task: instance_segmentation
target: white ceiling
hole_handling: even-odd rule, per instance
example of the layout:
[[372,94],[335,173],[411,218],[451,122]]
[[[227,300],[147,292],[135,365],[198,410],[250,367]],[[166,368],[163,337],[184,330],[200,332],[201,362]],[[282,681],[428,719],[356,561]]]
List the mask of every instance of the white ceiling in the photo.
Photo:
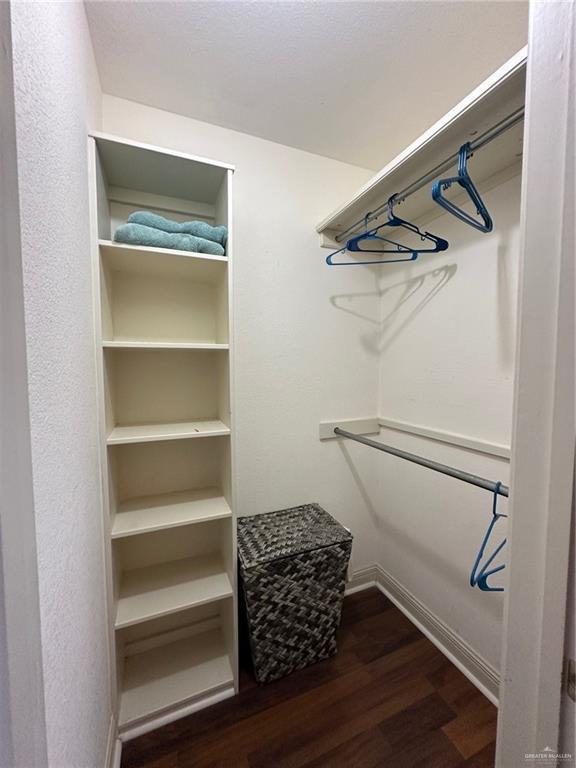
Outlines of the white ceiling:
[[239,2],[234,1],[144,2],[114,0],[87,3],[87,13],[104,92],[368,168],[379,168],[408,144],[522,46],[527,37],[527,2],[472,0],[465,2],[390,0],[366,2],[342,0]]

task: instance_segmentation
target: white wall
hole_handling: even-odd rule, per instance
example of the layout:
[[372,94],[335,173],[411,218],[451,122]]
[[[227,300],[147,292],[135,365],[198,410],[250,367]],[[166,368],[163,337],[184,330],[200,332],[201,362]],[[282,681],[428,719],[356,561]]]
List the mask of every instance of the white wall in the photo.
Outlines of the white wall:
[[[378,351],[362,343],[372,332],[378,313],[377,296],[368,296],[363,306],[368,318],[350,315],[336,309],[333,303],[369,289],[369,272],[326,268],[314,224],[369,178],[369,171],[208,124],[105,95],[103,129],[109,133],[233,163],[237,167],[234,179],[235,234],[234,271],[235,332],[238,511],[240,515],[260,513],[316,500],[352,530],[356,537],[352,555],[355,569],[374,563],[376,555],[371,506],[364,490],[349,469],[347,455],[334,443],[327,445],[318,442],[318,422],[338,415],[373,415],[377,395]],[[366,487],[376,487],[370,456],[357,462]],[[359,456],[366,449],[351,445],[350,454]]]
[[[379,415],[509,446],[511,416],[520,193],[519,176],[496,180],[482,190],[496,222],[492,235],[479,234],[445,213],[425,226],[450,240],[448,252],[421,258],[411,266],[327,269],[314,230],[315,223],[366,179],[365,171],[290,148],[105,95],[103,128],[110,133],[235,163],[235,320],[237,463],[240,515],[253,514],[317,499],[355,533],[353,570],[378,563],[495,668],[499,666],[502,597],[468,587],[469,570],[490,516],[490,494],[353,444],[316,439],[319,420]],[[401,447],[490,478],[508,481],[509,461],[385,429],[381,438]]]
[[36,552],[28,399],[25,383],[27,374],[24,323],[23,277],[21,254],[13,74],[12,67],[11,6],[0,2],[0,163],[0,490],[0,766],[42,766],[46,760],[46,747],[40,633],[40,622]]
[[467,435],[490,442],[510,445],[512,412],[519,232],[520,174],[482,194],[496,223],[491,234],[480,233],[446,213],[427,223],[425,227],[446,238],[451,246],[444,253],[420,257],[412,266],[381,269],[383,326],[381,335],[380,412],[382,416]]
[[[425,228],[449,240],[448,251],[419,259],[409,266],[380,267],[379,289],[382,295],[381,333],[377,341],[381,356],[379,395],[379,416],[509,447],[511,430],[519,237],[520,176],[515,177],[482,194],[496,224],[492,234],[480,234],[446,213],[427,223]],[[378,463],[380,490],[376,507],[380,534],[380,565],[497,670],[499,666],[503,598],[500,593],[483,593],[468,586],[469,571],[491,516],[491,493],[391,457],[381,456]],[[509,470],[508,460],[384,428],[380,439],[395,446],[491,479],[507,483]],[[498,510],[506,512],[507,501],[502,498]],[[505,579],[501,572],[496,578],[497,584]]]
[[[104,96],[102,129],[106,132],[235,163],[235,332],[238,513],[252,514],[316,500],[354,532],[353,570],[378,562],[497,668],[498,664],[501,598],[472,591],[465,585],[470,563],[489,517],[489,495],[397,461],[357,445],[317,441],[320,420],[376,414],[504,443],[509,439],[517,236],[518,180],[512,180],[486,194],[488,204],[495,212],[497,231],[487,238],[444,216],[429,226],[451,240],[451,250],[405,268],[328,270],[314,230],[315,223],[369,178],[366,170],[113,97]],[[110,714],[104,610],[89,258],[85,130],[98,122],[98,87],[82,14],[75,4],[51,6],[20,5],[15,13],[18,140],[22,150],[21,172],[24,270],[36,514],[48,746],[51,764],[67,768],[101,763]],[[507,463],[499,459],[384,430],[384,437],[395,444],[487,476],[507,480]]]
[[104,764],[111,713],[110,676],[107,644],[101,521],[96,385],[88,208],[87,129],[99,124],[101,95],[82,3],[13,3],[12,25],[24,296],[34,503],[35,515],[48,764],[57,768],[93,768]]

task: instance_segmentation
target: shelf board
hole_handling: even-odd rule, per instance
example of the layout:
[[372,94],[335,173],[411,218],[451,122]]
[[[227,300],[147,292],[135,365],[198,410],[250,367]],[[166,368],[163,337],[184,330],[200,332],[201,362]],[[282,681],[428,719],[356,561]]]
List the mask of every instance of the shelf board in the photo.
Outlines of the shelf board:
[[105,339],[101,342],[104,348],[121,349],[179,349],[202,350],[221,350],[225,351],[229,350],[229,344],[223,343],[180,341],[137,340]]
[[[493,126],[524,104],[527,52],[526,47],[520,51],[366,183],[354,196],[317,225],[316,230],[329,238],[345,230],[385,203],[391,196],[403,189],[451,155],[458,152],[460,146]],[[469,163],[470,173],[477,186],[507,169],[519,169],[519,158],[522,152],[523,125],[522,121],[492,142],[489,150],[481,148]],[[444,211],[431,199],[430,188],[426,187],[410,197],[401,207],[399,215],[410,220],[439,215]],[[444,176],[452,176],[454,172],[447,172]]]
[[227,256],[216,256],[172,249],[167,249],[129,245],[106,240],[99,240],[100,253],[107,266],[113,271],[163,276],[175,276],[192,279],[198,282],[213,283],[222,277],[228,262]]
[[200,489],[136,498],[121,503],[114,519],[111,536],[115,539],[176,527],[230,517],[232,513],[219,488],[211,487]]
[[230,428],[221,421],[216,419],[214,420],[201,420],[186,422],[125,426],[116,426],[109,434],[107,440],[108,445],[162,441],[178,439],[191,439],[230,435]]
[[149,620],[229,597],[233,594],[231,583],[219,556],[212,555],[169,562],[126,571],[122,574],[115,625],[117,630]]
[[222,634],[218,629],[207,632],[125,658],[120,708],[119,725],[123,727],[189,701],[215,692],[233,684],[232,664],[227,652]]
[[228,170],[235,170],[232,165],[123,138],[100,132],[91,132],[98,148],[98,153],[109,185],[199,202],[212,203],[217,199],[218,191]]

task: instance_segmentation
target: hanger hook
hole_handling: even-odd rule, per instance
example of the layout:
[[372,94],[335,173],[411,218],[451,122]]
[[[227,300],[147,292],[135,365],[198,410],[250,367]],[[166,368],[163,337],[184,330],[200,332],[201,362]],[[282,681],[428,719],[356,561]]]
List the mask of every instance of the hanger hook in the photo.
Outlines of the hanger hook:
[[502,483],[499,481],[497,481],[494,486],[493,499],[493,503],[492,512],[494,518],[498,516],[497,510],[497,506],[499,493]]
[[470,147],[470,143],[468,142],[460,147],[459,153],[458,172],[459,176],[468,177],[467,166],[467,161],[471,155]]
[[397,197],[397,193],[393,193],[395,194],[391,195],[387,202],[389,220],[391,220],[395,218],[393,209],[396,202]]
[[[467,170],[467,161],[473,154],[470,143],[468,142],[460,147],[458,154],[458,176],[436,180],[432,186],[432,199],[450,213],[465,223],[485,233],[491,232],[493,228],[493,222],[487,209]],[[475,218],[444,197],[443,192],[450,188],[455,182],[466,190],[470,199],[476,208],[476,213],[481,220]]]
[[507,515],[497,511],[498,497],[500,494],[500,490],[502,485],[502,481],[497,481],[494,485],[493,500],[493,504],[492,511],[493,517],[507,517]]

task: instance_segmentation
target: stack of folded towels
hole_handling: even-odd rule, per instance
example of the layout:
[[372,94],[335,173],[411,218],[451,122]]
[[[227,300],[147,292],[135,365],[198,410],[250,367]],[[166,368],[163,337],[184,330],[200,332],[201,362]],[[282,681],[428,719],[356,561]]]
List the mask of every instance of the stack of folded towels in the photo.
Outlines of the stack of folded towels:
[[192,221],[178,222],[147,211],[138,211],[131,214],[126,224],[119,226],[114,235],[114,241],[128,244],[182,250],[219,256],[225,256],[227,229],[224,225],[215,227],[201,221]]

